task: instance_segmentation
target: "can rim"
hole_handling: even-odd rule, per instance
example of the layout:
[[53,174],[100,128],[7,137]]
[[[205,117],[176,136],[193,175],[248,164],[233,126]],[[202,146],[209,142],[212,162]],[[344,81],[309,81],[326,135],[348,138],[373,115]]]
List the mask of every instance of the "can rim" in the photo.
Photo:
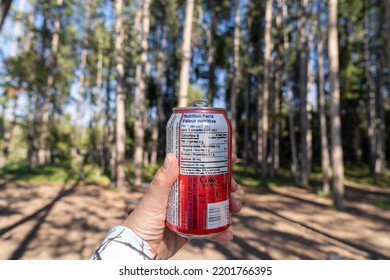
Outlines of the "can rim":
[[173,111],[182,110],[194,109],[197,110],[217,110],[226,111],[226,109],[221,107],[175,107],[172,109]]

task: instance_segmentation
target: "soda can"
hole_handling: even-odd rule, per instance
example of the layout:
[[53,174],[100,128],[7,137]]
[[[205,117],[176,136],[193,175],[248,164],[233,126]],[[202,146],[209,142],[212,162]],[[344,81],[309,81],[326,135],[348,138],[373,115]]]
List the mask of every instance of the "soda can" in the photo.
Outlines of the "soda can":
[[167,125],[167,141],[166,152],[175,154],[179,163],[179,175],[170,192],[168,202],[166,224],[173,231],[182,236],[189,238],[205,238],[210,237],[229,228],[231,221],[231,215],[229,206],[231,190],[231,144],[232,130],[225,109],[208,107],[206,100],[196,100],[191,107],[175,107]]

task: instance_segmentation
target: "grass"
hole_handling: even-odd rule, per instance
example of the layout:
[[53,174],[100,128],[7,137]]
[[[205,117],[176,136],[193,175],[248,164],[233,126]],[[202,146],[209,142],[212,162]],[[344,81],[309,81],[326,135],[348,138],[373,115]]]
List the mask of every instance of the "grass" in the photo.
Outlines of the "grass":
[[33,171],[29,169],[27,162],[23,160],[9,162],[0,172],[0,178],[8,178],[17,182],[46,183],[72,183],[81,180],[88,183],[92,183],[102,185],[107,185],[111,182],[108,177],[104,175],[100,168],[95,165],[89,164],[83,166],[81,172],[73,170],[67,162],[58,162],[54,164],[46,165]]
[[[110,185],[110,178],[95,164],[85,164],[81,171],[72,169],[70,163],[65,161],[59,161],[53,164],[45,166],[35,171],[30,171],[26,160],[15,160],[7,163],[4,169],[0,170],[0,178],[7,178],[16,181],[25,181],[35,183],[42,183],[46,182],[53,183],[60,183],[75,182],[79,180],[90,183],[102,185]],[[390,187],[390,169],[387,170],[384,178],[373,178],[370,174],[368,167],[359,165],[345,165],[345,179],[348,181],[385,187]],[[259,188],[263,187],[261,183],[261,169],[257,173],[253,166],[248,166],[246,170],[242,163],[236,163],[233,168],[233,174],[236,181],[242,185]],[[273,188],[282,185],[295,185],[291,173],[289,166],[282,166],[277,172],[273,178],[267,181],[267,188]],[[321,181],[322,177],[321,168],[316,166],[310,176],[309,186],[317,191],[318,195],[322,196],[321,189]],[[162,160],[154,165],[150,164],[144,167],[142,171],[142,176],[143,182],[150,182],[158,169],[162,164]],[[128,161],[125,166],[127,179],[130,185],[133,185],[133,175],[134,165]],[[389,203],[388,201],[378,201],[378,205],[386,208]]]
[[345,178],[346,180],[356,182],[362,184],[374,185],[384,187],[390,187],[390,169],[387,169],[383,178],[377,177],[373,177],[370,172],[368,166],[362,165],[346,165],[345,168]]
[[385,198],[381,198],[376,201],[376,205],[380,208],[386,210],[390,210],[390,199]]
[[[261,170],[256,172],[255,168],[249,165],[245,171],[245,166],[241,163],[236,163],[233,167],[233,176],[237,183],[246,186],[252,187],[256,187],[260,188],[263,187],[261,179]],[[271,189],[280,185],[294,185],[293,177],[292,176],[289,167],[282,167],[274,174],[273,178],[268,179],[265,187],[270,188]]]
[[234,178],[238,184],[239,184],[252,187],[260,187],[261,183],[259,179],[261,176],[261,174],[256,172],[253,166],[248,166],[246,171],[243,164],[238,163],[234,165],[233,170]]

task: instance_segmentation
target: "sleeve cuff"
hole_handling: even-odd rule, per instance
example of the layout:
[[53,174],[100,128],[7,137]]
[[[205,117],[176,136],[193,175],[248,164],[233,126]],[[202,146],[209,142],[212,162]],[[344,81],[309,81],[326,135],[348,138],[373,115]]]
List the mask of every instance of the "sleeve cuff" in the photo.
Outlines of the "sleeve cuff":
[[148,243],[136,235],[130,228],[123,226],[115,226],[110,229],[108,234],[104,240],[96,250],[93,254],[90,259],[93,260],[123,260],[127,259],[138,260],[150,260],[155,258],[154,250],[150,247]]

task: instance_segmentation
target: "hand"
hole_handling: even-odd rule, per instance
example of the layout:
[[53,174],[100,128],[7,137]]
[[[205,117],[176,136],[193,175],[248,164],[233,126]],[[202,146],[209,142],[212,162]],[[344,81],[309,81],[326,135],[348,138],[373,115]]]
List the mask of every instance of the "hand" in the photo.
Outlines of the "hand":
[[[188,240],[172,231],[165,226],[166,210],[168,200],[169,192],[179,174],[178,162],[175,156],[171,153],[166,155],[163,166],[157,171],[147,192],[139,203],[124,222],[123,225],[132,229],[139,237],[148,242],[151,247],[156,250],[156,259],[167,259],[173,256]],[[218,242],[226,242],[234,239],[232,234],[228,229],[210,238],[210,240]],[[232,197],[230,201],[230,209],[232,213],[238,213],[241,209],[241,202]],[[232,192],[236,191],[238,186],[236,182],[232,179],[231,188]],[[236,162],[237,156],[232,153],[232,163]]]

